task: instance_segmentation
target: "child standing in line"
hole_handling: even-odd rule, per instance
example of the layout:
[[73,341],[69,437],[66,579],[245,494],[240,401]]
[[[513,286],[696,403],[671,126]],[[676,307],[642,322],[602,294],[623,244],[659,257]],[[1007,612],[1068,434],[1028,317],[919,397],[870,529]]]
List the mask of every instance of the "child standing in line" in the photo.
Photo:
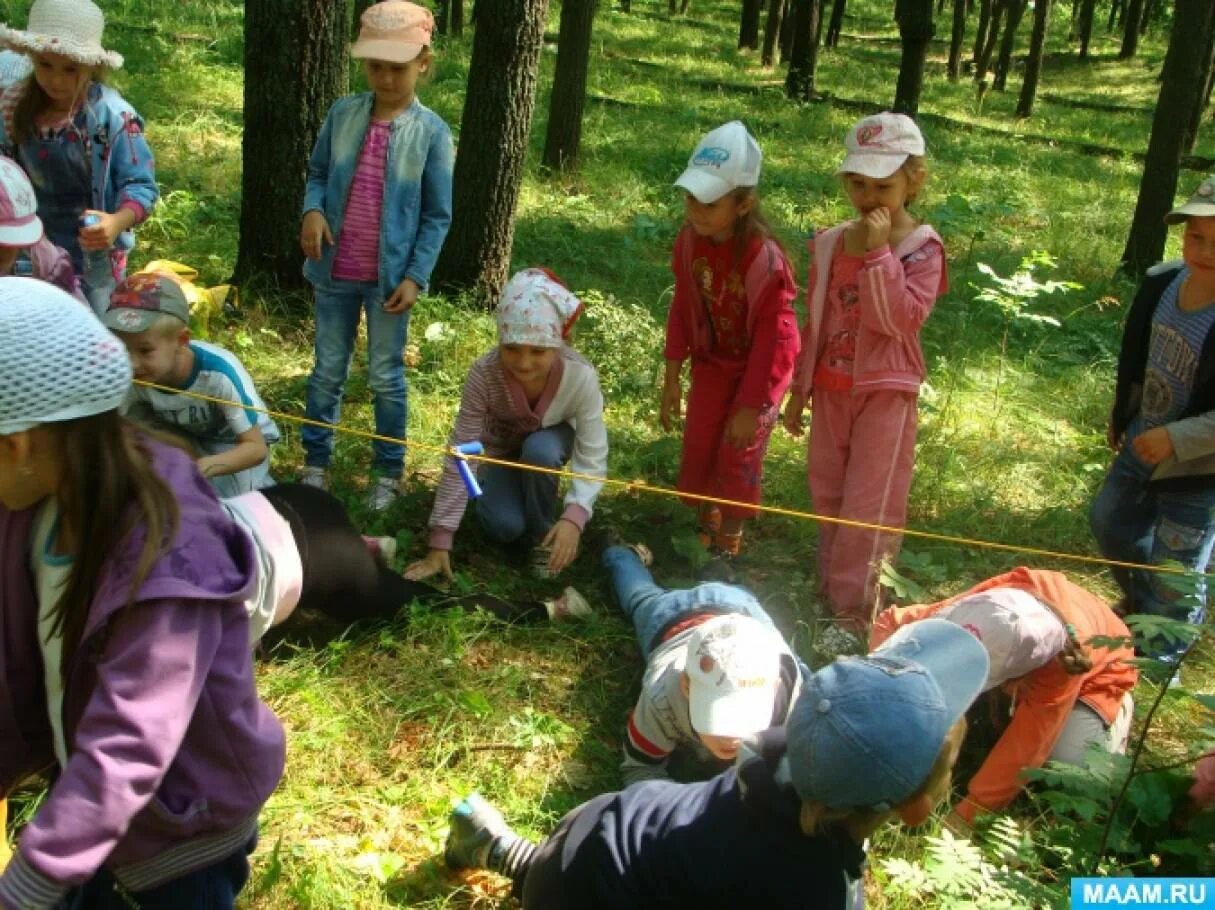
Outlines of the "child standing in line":
[[[926,372],[918,335],[934,304],[947,288],[945,252],[938,234],[907,211],[925,181],[924,142],[916,123],[902,114],[883,113],[862,119],[848,132],[845,158],[838,172],[858,218],[817,234],[810,244],[813,260],[808,282],[807,319],[802,332],[802,348],[784,418],[786,429],[795,436],[802,434],[802,412],[813,397],[813,411],[808,453],[808,482],[815,510],[824,515],[902,528],[906,518],[907,501],[914,464],[918,390]],[[819,524],[818,569],[820,589],[836,617],[852,632],[865,633],[878,606],[878,565],[898,551],[901,535],[823,522]]]
[[[449,446],[480,440],[487,455],[547,468],[559,468],[568,462],[575,473],[597,477],[606,475],[608,444],[603,418],[603,400],[596,369],[568,345],[567,339],[583,304],[549,272],[541,269],[525,269],[511,278],[495,311],[499,344],[470,367]],[[582,477],[572,479],[561,516],[554,522],[559,480],[555,475],[486,464],[478,472],[484,493],[476,502],[476,512],[487,535],[501,543],[532,547],[532,568],[541,578],[557,574],[573,561],[602,483]],[[467,492],[452,461],[448,458],[431,513],[428,556],[408,567],[405,577],[419,581],[439,573],[452,578],[450,550],[467,503]]]
[[[686,190],[686,221],[675,242],[672,260],[676,288],[668,315],[665,351],[666,370],[660,410],[661,425],[669,432],[680,413],[682,394],[681,374],[684,360],[692,359],[678,490],[748,503],[759,503],[764,455],[799,350],[796,320],[791,304],[797,291],[788,259],[759,208],[757,189],[762,159],[759,146],[740,121],[732,121],[703,136],[676,185]],[[744,522],[757,512],[748,506],[719,506],[689,500],[697,510],[699,535],[704,546],[729,557],[740,553]]]
[[37,278],[57,286],[83,303],[87,303],[82,293],[69,254],[46,238],[43,225],[36,213],[37,202],[34,191],[24,171],[10,159],[0,155],[0,275],[14,274]]
[[[222,497],[232,497],[271,485],[269,447],[280,439],[278,428],[264,411],[265,407],[247,371],[232,353],[216,345],[190,340],[189,305],[177,278],[169,273],[140,273],[127,277],[115,291],[109,308],[102,315],[102,323],[117,335],[129,351],[135,378],[177,391],[133,385],[124,406],[127,415],[184,437],[198,452],[197,467]],[[222,404],[178,393],[193,392],[234,404]]]
[[444,858],[452,868],[486,868],[510,877],[524,910],[656,910],[674,907],[708,910],[749,907],[771,910],[856,910],[861,907],[866,840],[886,821],[896,817],[911,826],[922,824],[949,790],[952,770],[965,732],[965,712],[980,690],[987,673],[987,654],[973,637],[948,621],[929,620],[899,632],[872,655],[839,659],[808,678],[785,726],[769,729],[743,744],[734,767],[703,783],[648,781],[597,797],[570,811],[546,840],[536,845],[512,831],[496,808],[474,793],[453,810]]
[[[37,195],[39,213],[50,241],[68,252],[88,300],[99,315],[106,308],[113,286],[125,273],[127,255],[134,244],[133,228],[146,219],[159,198],[152,154],[143,135],[143,121],[118,92],[102,83],[105,71],[122,67],[123,56],[101,46],[105,16],[91,0],[34,0],[26,31],[0,25],[0,43],[29,55],[33,62],[33,74],[0,93],[0,151],[16,160],[29,176]],[[81,218],[90,215],[92,223],[82,226]]]
[[[1170,212],[1165,222],[1183,225],[1182,262],[1163,263],[1149,270],[1133,301],[1123,335],[1107,441],[1118,453],[1090,509],[1090,524],[1103,555],[1116,560],[1146,564],[1175,560],[1198,574],[1206,570],[1215,541],[1215,177],[1205,178],[1188,202]],[[1203,581],[1195,604],[1180,602],[1182,594],[1155,572],[1114,567],[1111,571],[1124,593],[1123,612],[1149,613],[1202,624],[1207,590]]]
[[255,843],[259,811],[282,775],[285,757],[284,729],[257,696],[249,644],[249,620],[242,603],[253,581],[253,546],[224,512],[188,454],[145,435],[118,414],[133,377],[127,352],[93,315],[57,288],[29,278],[0,278],[0,601],[4,608],[0,660],[0,797],[31,774],[55,765],[54,781],[20,836],[15,856],[0,876],[0,907],[173,910],[189,906],[232,907],[249,874],[248,854]]
[[[353,57],[362,60],[371,91],[344,97],[332,106],[321,129],[309,163],[300,240],[307,261],[303,272],[316,290],[315,365],[308,384],[306,415],[313,420],[337,424],[361,313],[366,312],[368,345],[368,383],[374,393],[376,434],[403,440],[407,424],[407,390],[402,358],[412,306],[427,285],[451,220],[451,185],[454,151],[450,130],[440,117],[419,102],[415,88],[434,62],[430,44],[434,21],[429,10],[404,0],[382,0],[363,12],[359,37],[350,50]],[[388,508],[396,498],[404,464],[404,445],[378,440],[372,443],[374,481],[370,486],[367,505],[376,512]],[[301,482],[325,488],[335,440],[333,429],[308,424],[300,432],[307,459]]]

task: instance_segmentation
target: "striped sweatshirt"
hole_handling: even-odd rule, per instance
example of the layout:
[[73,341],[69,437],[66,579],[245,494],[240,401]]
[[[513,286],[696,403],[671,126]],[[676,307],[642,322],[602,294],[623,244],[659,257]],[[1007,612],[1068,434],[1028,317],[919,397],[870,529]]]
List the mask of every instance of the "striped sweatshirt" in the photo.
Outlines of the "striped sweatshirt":
[[[479,439],[489,457],[513,459],[518,457],[525,437],[538,430],[567,422],[576,432],[569,469],[576,473],[601,477],[606,474],[608,446],[603,417],[603,400],[596,371],[588,361],[568,347],[562,348],[549,376],[548,382],[534,408],[529,406],[523,387],[504,372],[497,347],[473,363],[466,380],[456,422],[448,444],[454,446]],[[431,548],[449,550],[467,504],[467,492],[450,457],[446,462],[429,523]],[[597,480],[573,479],[565,499],[563,517],[583,529],[603,484]]]

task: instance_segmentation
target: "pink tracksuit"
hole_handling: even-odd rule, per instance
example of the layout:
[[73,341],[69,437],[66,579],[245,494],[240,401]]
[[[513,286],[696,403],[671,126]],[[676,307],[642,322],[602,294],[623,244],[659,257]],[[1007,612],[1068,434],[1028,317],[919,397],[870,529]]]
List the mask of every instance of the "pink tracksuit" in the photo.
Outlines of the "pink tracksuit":
[[[813,401],[808,459],[808,482],[815,510],[820,514],[895,527],[905,524],[917,425],[916,403],[925,368],[918,335],[937,298],[948,288],[943,242],[932,228],[920,225],[893,250],[885,246],[855,258],[843,252],[844,224],[818,234],[811,243],[813,259],[807,294],[807,319],[802,332],[801,353],[792,386]],[[820,588],[836,616],[860,632],[868,628],[877,603],[880,559],[897,553],[902,535],[824,522],[819,527],[818,567]]]
[[[797,290],[788,259],[775,241],[751,237],[740,255],[733,239],[717,245],[685,226],[676,239],[672,260],[676,289],[668,317],[664,357],[668,360],[692,359],[691,386],[687,399],[681,463],[677,486],[678,490],[753,503],[759,503],[763,460],[780,404],[789,384],[800,341],[792,305]],[[742,449],[735,448],[724,438],[727,421],[738,408],[753,407],[759,411],[759,423],[753,441]],[[756,513],[752,508],[721,506],[723,515],[747,519]]]

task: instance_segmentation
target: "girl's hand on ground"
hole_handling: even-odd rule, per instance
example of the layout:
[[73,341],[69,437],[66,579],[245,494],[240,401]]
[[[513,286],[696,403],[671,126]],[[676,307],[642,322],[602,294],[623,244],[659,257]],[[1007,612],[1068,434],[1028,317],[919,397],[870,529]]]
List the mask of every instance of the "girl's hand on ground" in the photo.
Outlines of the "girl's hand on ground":
[[754,441],[758,425],[759,409],[752,407],[744,407],[738,409],[730,419],[727,425],[726,435],[728,443],[737,449],[745,449]]
[[865,249],[869,251],[877,249],[888,244],[892,228],[892,223],[889,211],[884,207],[879,206],[868,213],[864,219],[867,230],[867,235]]
[[1162,427],[1156,427],[1145,432],[1134,438],[1131,444],[1134,454],[1147,465],[1157,465],[1174,455],[1174,448],[1166,428]]
[[681,410],[682,389],[678,382],[672,383],[664,383],[660,401],[660,423],[665,431],[671,431],[675,421],[679,419]]
[[392,294],[383,304],[383,312],[394,315],[404,313],[411,309],[416,303],[420,290],[416,282],[411,278],[405,278],[397,287]]
[[799,392],[792,392],[787,400],[783,414],[783,424],[787,432],[796,437],[800,437],[804,432],[803,414],[805,409],[806,396]]
[[449,581],[453,580],[453,575],[450,554],[448,550],[431,549],[426,557],[409,565],[404,572],[404,578],[419,582],[440,573]]
[[540,545],[550,549],[548,564],[549,572],[553,575],[557,575],[567,567],[577,556],[582,532],[574,523],[565,519],[560,519],[552,527]]
[[323,214],[318,210],[311,210],[304,216],[301,228],[300,237],[301,248],[305,256],[313,261],[321,258],[324,243],[332,245],[334,241],[331,231]]

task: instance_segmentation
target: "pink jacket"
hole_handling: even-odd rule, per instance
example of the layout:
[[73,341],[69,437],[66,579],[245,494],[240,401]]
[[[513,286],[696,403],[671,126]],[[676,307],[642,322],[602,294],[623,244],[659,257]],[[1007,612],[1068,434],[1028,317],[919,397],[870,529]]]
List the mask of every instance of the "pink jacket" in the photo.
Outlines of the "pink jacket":
[[[747,268],[744,280],[748,305],[747,330],[752,344],[735,402],[738,406],[762,408],[780,403],[788,387],[799,346],[796,318],[792,306],[797,290],[789,260],[774,240],[766,240],[759,247]],[[685,226],[676,239],[671,266],[675,275],[675,291],[668,316],[664,358],[681,362],[691,356],[693,362],[708,358],[712,352],[712,334],[692,271],[693,230]]]
[[[860,322],[853,365],[853,392],[883,389],[918,391],[926,372],[918,335],[935,302],[949,288],[942,240],[932,228],[923,224],[911,232],[893,251],[887,246],[867,252],[859,279]],[[802,331],[801,354],[793,379],[793,388],[804,396],[810,396],[817,360],[822,348],[822,329],[832,257],[849,222],[818,233],[810,243],[813,260],[807,291],[807,319]]]

